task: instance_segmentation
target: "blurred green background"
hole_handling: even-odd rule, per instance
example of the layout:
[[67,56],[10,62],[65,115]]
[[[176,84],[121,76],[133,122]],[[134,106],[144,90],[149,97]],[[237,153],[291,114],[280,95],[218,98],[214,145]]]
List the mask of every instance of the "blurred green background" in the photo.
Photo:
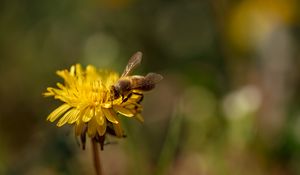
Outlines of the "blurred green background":
[[300,68],[300,3],[296,0],[174,0],[154,1],[140,0],[90,0],[80,1],[58,0],[47,1],[29,0],[1,0],[0,8],[0,175],[71,175],[94,174],[90,144],[86,150],[82,151],[75,141],[72,127],[57,128],[54,123],[45,122],[47,115],[61,103],[54,100],[43,98],[42,94],[48,86],[55,86],[55,82],[63,82],[55,73],[56,70],[68,68],[73,64],[80,63],[84,65],[92,64],[99,68],[108,68],[122,72],[130,56],[140,49],[144,54],[142,65],[134,73],[143,75],[150,71],[162,74],[164,79],[155,90],[147,94],[143,102],[145,123],[141,124],[136,121],[123,118],[123,124],[127,135],[126,139],[109,138],[114,144],[108,144],[100,154],[105,174],[152,175],[285,175],[300,174]]

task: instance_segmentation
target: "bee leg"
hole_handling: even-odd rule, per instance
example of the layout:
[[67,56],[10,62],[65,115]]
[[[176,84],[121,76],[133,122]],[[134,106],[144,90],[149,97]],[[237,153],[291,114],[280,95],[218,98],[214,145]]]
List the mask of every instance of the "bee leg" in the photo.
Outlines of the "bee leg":
[[141,96],[141,97],[138,101],[137,103],[139,103],[143,100],[144,96],[142,93],[134,92],[132,92],[128,94],[127,97],[122,100],[122,103],[126,102],[129,98],[132,98],[130,97],[134,94],[135,95]]
[[137,102],[140,103],[141,103],[144,97],[143,93],[142,95],[141,93],[141,97],[139,101]]
[[123,99],[122,102],[123,103],[127,101],[132,95],[134,93],[129,93],[126,98]]

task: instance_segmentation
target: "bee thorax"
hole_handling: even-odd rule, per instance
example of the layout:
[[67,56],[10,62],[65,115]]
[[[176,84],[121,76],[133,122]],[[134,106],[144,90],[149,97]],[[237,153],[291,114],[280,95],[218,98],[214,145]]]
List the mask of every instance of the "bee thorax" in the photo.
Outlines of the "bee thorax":
[[117,81],[117,82],[114,86],[116,90],[120,93],[130,90],[131,82],[129,80],[125,79],[121,79]]

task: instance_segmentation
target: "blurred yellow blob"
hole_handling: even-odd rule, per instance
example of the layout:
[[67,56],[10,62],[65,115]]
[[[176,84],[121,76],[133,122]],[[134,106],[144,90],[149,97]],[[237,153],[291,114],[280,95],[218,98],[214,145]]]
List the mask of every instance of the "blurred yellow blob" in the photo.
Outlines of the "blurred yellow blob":
[[265,40],[268,36],[276,27],[281,26],[287,26],[291,24],[295,18],[295,14],[296,12],[295,8],[296,4],[294,0],[245,0],[232,9],[229,15],[229,21],[227,31],[228,38],[234,48],[238,49],[243,51],[255,48],[257,44],[258,45]]

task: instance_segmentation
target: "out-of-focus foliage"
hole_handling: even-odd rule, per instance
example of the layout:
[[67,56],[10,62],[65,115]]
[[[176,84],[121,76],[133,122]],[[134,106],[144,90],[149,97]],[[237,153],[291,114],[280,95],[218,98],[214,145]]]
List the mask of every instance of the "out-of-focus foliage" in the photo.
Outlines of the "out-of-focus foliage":
[[300,93],[299,88],[300,76],[300,32],[300,3],[296,0],[241,0],[231,1],[221,0],[193,1],[99,0],[74,1],[62,0],[45,1],[29,0],[21,1],[13,0],[1,0],[0,5],[0,112],[0,174],[15,175],[94,174],[90,145],[84,152],[77,145],[70,127],[56,128],[54,124],[46,122],[47,115],[60,104],[41,97],[46,88],[59,80],[54,71],[66,68],[75,63],[92,64],[97,67],[113,69],[122,72],[129,58],[134,52],[141,50],[144,54],[142,66],[134,72],[143,75],[150,71],[157,72],[163,75],[164,79],[156,88],[145,97],[143,114],[145,118],[145,124],[128,122],[124,117],[123,122],[127,135],[127,139],[119,140],[112,137],[108,140],[116,144],[108,144],[100,154],[105,174],[126,174],[141,175],[164,174],[181,175],[188,174],[223,175],[257,175],[268,174],[277,175],[300,174]]

